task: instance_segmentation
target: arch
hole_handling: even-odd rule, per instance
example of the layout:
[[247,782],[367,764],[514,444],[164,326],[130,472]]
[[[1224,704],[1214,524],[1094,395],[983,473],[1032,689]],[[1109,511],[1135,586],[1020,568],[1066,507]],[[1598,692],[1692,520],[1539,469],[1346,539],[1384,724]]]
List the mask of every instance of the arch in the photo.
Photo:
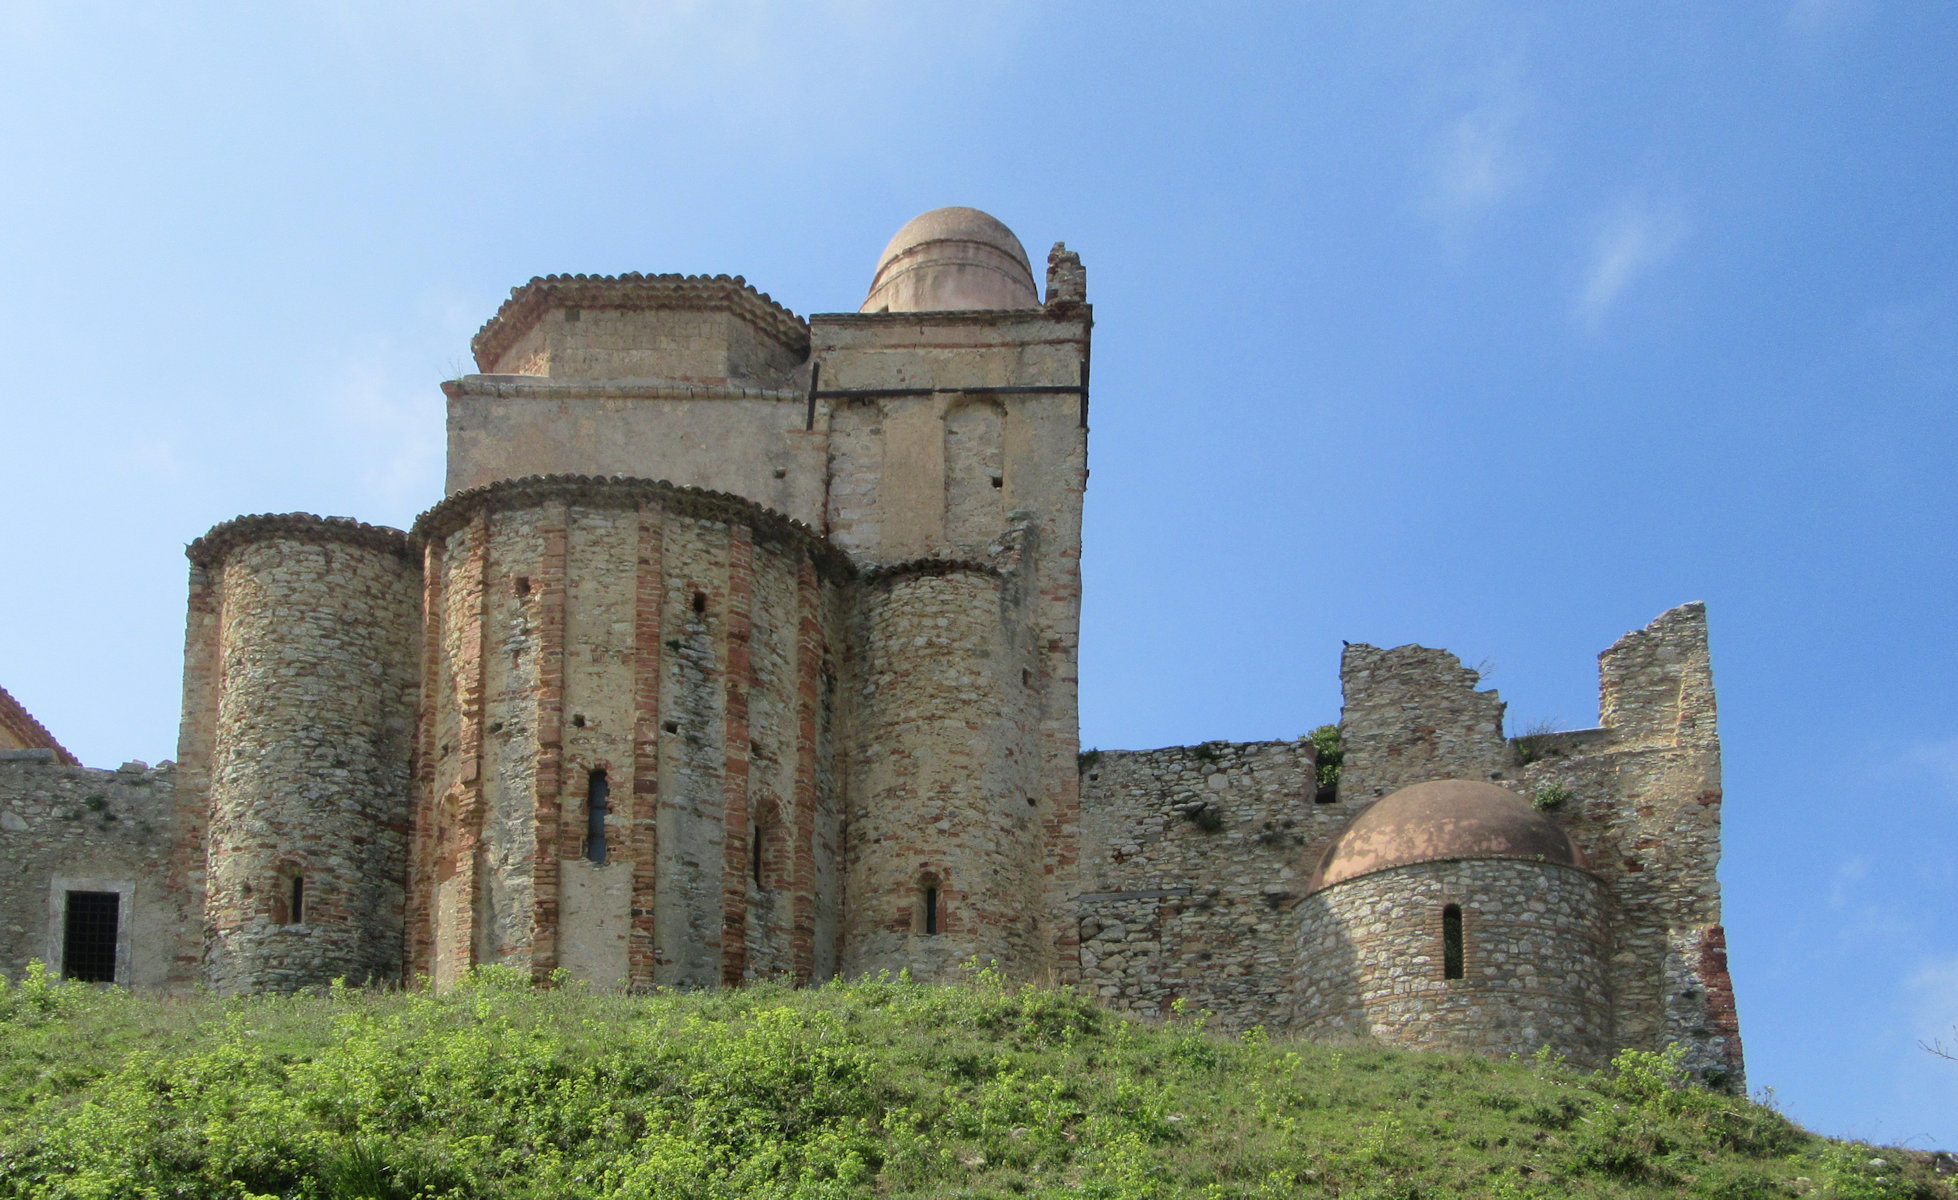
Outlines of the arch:
[[945,932],[945,902],[942,881],[935,871],[920,872],[916,883],[912,927],[914,933],[935,936]]

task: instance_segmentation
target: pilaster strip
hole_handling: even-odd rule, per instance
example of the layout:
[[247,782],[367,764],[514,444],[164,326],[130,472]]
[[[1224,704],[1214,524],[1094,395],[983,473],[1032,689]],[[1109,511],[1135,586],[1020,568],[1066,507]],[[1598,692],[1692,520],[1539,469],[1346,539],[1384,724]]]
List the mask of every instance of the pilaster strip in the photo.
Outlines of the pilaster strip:
[[453,671],[458,694],[458,800],[456,818],[455,872],[456,888],[464,900],[458,910],[467,915],[442,935],[458,974],[476,965],[475,941],[480,891],[478,872],[486,812],[483,781],[487,646],[487,569],[489,550],[489,516],[485,512],[471,522],[458,606],[464,614]]
[[562,741],[564,720],[565,640],[569,507],[560,501],[544,505],[542,526],[543,552],[532,585],[539,609],[536,649],[535,724],[538,745],[533,794],[534,830],[531,954],[531,970],[534,981],[545,982],[556,967],[561,903],[561,863],[566,845]]
[[649,989],[655,984],[660,726],[664,582],[663,575],[664,513],[657,500],[647,500],[639,509],[635,620],[635,702],[634,753],[630,816],[630,851],[633,868],[630,933],[628,943],[628,981],[633,990]]
[[798,561],[797,583],[798,611],[796,705],[797,742],[791,816],[788,821],[791,891],[791,965],[797,985],[810,984],[814,971],[815,900],[815,856],[818,750],[817,742],[823,647],[819,605],[820,595],[815,565],[804,555]]
[[433,901],[438,879],[435,858],[444,848],[437,844],[439,801],[436,772],[439,756],[436,740],[436,716],[444,656],[442,640],[444,551],[441,542],[431,542],[424,547],[423,577],[422,670],[413,773],[415,802],[405,921],[403,982],[412,986],[419,975],[433,976]]
[[723,790],[722,980],[725,986],[738,986],[745,977],[747,954],[746,936],[748,885],[750,727],[749,723],[749,692],[752,686],[751,648],[753,587],[753,533],[744,523],[730,527],[725,629],[725,760]]

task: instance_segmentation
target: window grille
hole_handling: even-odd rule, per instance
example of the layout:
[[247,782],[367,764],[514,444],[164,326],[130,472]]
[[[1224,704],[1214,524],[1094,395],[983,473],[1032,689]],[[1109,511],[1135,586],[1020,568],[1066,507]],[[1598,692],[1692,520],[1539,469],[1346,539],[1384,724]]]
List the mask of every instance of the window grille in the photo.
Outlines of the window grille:
[[115,977],[121,896],[114,892],[92,892],[72,891],[67,893],[64,936],[63,977],[80,981],[114,983]]

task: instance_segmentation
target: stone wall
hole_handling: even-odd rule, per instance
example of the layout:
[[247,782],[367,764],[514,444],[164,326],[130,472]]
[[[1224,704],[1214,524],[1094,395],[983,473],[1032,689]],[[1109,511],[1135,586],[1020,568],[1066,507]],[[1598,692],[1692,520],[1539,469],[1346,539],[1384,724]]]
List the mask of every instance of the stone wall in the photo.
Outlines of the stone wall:
[[[445,984],[480,962],[515,965],[542,979],[558,968],[603,987],[710,986],[779,975],[805,982],[834,965],[833,930],[842,895],[835,865],[842,807],[831,765],[834,663],[843,641],[839,595],[852,571],[805,529],[737,498],[645,481],[552,477],[505,482],[450,498],[416,524],[428,547],[429,676],[410,914],[410,968]],[[601,777],[606,803],[593,811]]]
[[[1318,1039],[1370,1037],[1393,1046],[1528,1055],[1547,1045],[1581,1067],[1602,1066],[1611,1038],[1611,1012],[1605,977],[1610,945],[1606,895],[1599,881],[1583,870],[1526,861],[1493,859],[1426,863],[1380,871],[1335,884],[1304,899],[1298,926],[1297,1029]],[[1462,911],[1463,977],[1444,978],[1443,911],[1451,903]]]
[[1612,896],[1614,933],[1608,983],[1614,1044],[1655,1050],[1681,1042],[1694,1069],[1732,1089],[1744,1089],[1744,1067],[1719,909],[1720,759],[1704,605],[1688,604],[1667,612],[1600,654],[1600,728],[1502,740],[1502,703],[1497,693],[1476,691],[1477,676],[1448,652],[1420,647],[1349,646],[1342,663],[1344,771],[1341,800],[1368,800],[1428,778],[1488,779],[1538,803],[1565,830]]
[[1015,760],[1029,771],[1043,860],[1041,894],[1029,899],[1052,940],[1026,968],[1068,982],[1079,976],[1075,897],[1079,886],[1078,664],[1082,503],[1087,482],[1088,362],[1093,321],[1078,260],[1064,301],[1035,310],[821,314],[810,318],[811,400],[814,428],[828,431],[824,527],[830,542],[868,571],[923,560],[993,560],[999,537],[1017,541],[1011,573],[1030,656],[1002,678],[1014,705],[1025,701],[1034,735]]
[[1081,757],[1081,889],[1078,905],[1082,983],[1116,1008],[1160,1016],[1174,998],[1214,1012],[1226,1027],[1283,1026],[1290,1018],[1297,904],[1310,869],[1303,848],[1329,838],[1355,810],[1348,804],[1314,804],[1315,761],[1310,742],[1215,743],[1150,751],[1097,751]]
[[1012,976],[1026,978],[1053,971],[1053,932],[1043,904],[1045,858],[1031,668],[1035,659],[1015,574],[976,563],[926,561],[873,574],[862,586],[853,647],[848,843],[843,969],[849,975],[907,968],[919,979],[946,980],[966,959],[995,960]]
[[175,768],[167,762],[153,769],[135,761],[111,772],[60,763],[50,748],[0,751],[0,929],[0,972],[19,980],[31,960],[40,960],[59,972],[63,966],[64,902],[68,890],[117,892],[122,896],[116,983],[139,989],[179,989],[198,980],[200,921],[180,858]]
[[1384,649],[1358,643],[1344,648],[1340,667],[1344,701],[1340,726],[1344,763],[1339,787],[1343,802],[1362,806],[1409,785],[1438,779],[1488,780],[1501,770],[1507,757],[1503,725],[1504,705],[1495,691],[1477,691],[1480,676],[1448,652],[1412,645]]
[[1524,795],[1558,801],[1553,815],[1611,889],[1616,903],[1616,948],[1610,972],[1618,1043],[1655,1049],[1676,1041],[1687,1049],[1689,1066],[1731,1088],[1744,1090],[1744,1065],[1731,979],[1727,967],[1718,875],[1722,799],[1721,766],[1704,605],[1690,604],[1668,611],[1643,629],[1629,633],[1600,655],[1601,728],[1515,741],[1505,781]]
[[[290,515],[242,518],[219,526],[191,546],[194,632],[215,640],[215,687],[204,686],[195,698],[216,707],[185,723],[210,742],[189,748],[205,769],[206,796],[184,796],[193,814],[207,813],[206,978],[220,992],[283,991],[345,977],[356,982],[399,978],[418,658],[416,633],[421,580],[402,533],[348,522]],[[192,644],[186,657],[196,665],[211,657],[213,648]],[[211,605],[215,622],[196,620],[203,603]]]

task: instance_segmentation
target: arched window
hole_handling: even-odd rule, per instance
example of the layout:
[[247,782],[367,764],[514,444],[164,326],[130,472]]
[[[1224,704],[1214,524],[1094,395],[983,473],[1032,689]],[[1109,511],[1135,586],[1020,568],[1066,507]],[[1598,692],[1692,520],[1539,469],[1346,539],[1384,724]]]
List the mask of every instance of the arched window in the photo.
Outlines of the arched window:
[[917,883],[916,904],[914,912],[913,932],[929,935],[939,934],[943,924],[943,906],[939,879],[933,872],[920,875]]
[[290,918],[289,923],[295,925],[304,923],[306,919],[305,879],[303,875],[295,872],[290,878],[288,886],[289,903],[288,908]]
[[605,865],[607,853],[606,830],[605,822],[608,808],[609,787],[606,770],[596,769],[589,772],[587,792],[587,829],[586,856],[589,862],[595,865]]
[[1444,980],[1464,979],[1464,948],[1462,911],[1458,904],[1449,904],[1444,907],[1442,917],[1443,963]]

